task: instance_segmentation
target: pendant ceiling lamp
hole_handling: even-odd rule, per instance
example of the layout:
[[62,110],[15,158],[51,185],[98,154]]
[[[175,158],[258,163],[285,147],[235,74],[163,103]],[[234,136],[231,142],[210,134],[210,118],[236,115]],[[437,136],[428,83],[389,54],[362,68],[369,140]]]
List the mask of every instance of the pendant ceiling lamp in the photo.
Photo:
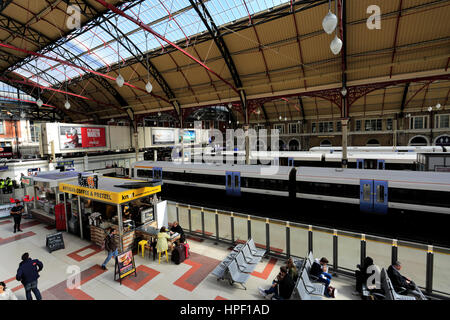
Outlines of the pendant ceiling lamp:
[[148,76],[147,83],[146,82],[145,88],[148,93],[151,93],[153,88],[153,87],[150,81],[149,61],[148,58],[148,40],[147,42],[148,35],[149,34],[145,33],[146,51],[146,56]]
[[64,105],[64,106],[67,110],[70,109],[71,106],[69,101],[67,99]]
[[[116,78],[116,82],[119,87],[123,87],[125,81],[123,77],[120,73],[120,54],[119,35],[117,31],[117,42],[118,64],[119,67],[118,72],[118,77]],[[118,17],[116,17],[116,26],[118,26]]]
[[329,10],[327,14],[324,18],[322,24],[324,31],[328,34],[332,34],[335,29],[336,29],[338,21],[337,16],[331,12],[331,0],[329,2]]
[[[338,55],[340,52],[342,48],[343,44],[342,40],[338,37],[337,32],[337,28],[336,28],[335,37],[330,44],[330,48],[334,55]],[[336,14],[338,9],[337,6],[337,0],[336,1]]]
[[[68,97],[66,92],[66,100],[64,106],[67,110],[69,110],[71,106],[69,100],[68,102]],[[67,93],[67,78],[66,69],[66,65],[64,65],[64,73],[65,77],[66,91]]]

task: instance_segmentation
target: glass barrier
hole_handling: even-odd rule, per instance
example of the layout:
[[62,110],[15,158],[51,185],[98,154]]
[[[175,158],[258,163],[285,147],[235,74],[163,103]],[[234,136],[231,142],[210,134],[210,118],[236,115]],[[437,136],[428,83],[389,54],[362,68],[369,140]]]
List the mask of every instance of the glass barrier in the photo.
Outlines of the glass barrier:
[[313,228],[313,252],[314,258],[319,258],[324,257],[328,259],[329,263],[328,265],[331,266],[333,265],[333,234],[328,232],[324,230],[318,230],[317,228]]
[[373,258],[374,264],[380,267],[380,270],[384,268],[387,269],[391,265],[392,255],[392,243],[382,238],[375,237],[371,237],[366,239],[366,256]]
[[443,292],[449,294],[450,292],[450,278],[449,274],[450,258],[450,250],[440,250],[436,248],[434,253],[433,262],[433,290]]
[[285,254],[287,253],[286,248],[286,225],[280,221],[276,221],[270,220],[269,229],[270,250],[275,253],[278,254]]
[[192,232],[202,234],[202,225],[201,212],[201,208],[193,207],[191,207],[191,224]]
[[252,217],[251,220],[251,235],[257,247],[265,249],[266,247],[266,225],[265,220],[260,218]]
[[215,220],[216,215],[215,211],[205,210],[204,211],[204,217],[205,231],[205,235],[211,237],[216,237],[216,224]]
[[[402,264],[401,273],[410,278],[420,287],[426,287],[427,273],[427,245],[398,240],[397,247],[397,255]],[[338,268],[352,272],[360,262],[361,256],[361,234],[343,231],[337,231],[337,252]],[[448,274],[450,263],[450,249],[436,247],[433,257],[432,289],[438,293],[450,295],[450,278]],[[386,269],[390,266],[392,258],[392,240],[366,234],[366,256],[373,258],[375,264]],[[312,226],[312,237],[314,258],[326,257],[333,266],[333,229]],[[290,255],[298,257],[306,257],[308,253],[308,246],[309,226],[290,222]],[[270,253],[287,255],[286,232],[286,223],[282,221],[271,219],[268,225],[269,231]],[[250,215],[251,232],[250,236],[258,247],[266,249],[266,219]],[[234,241],[239,242],[248,240],[248,215],[233,213],[234,221]],[[223,241],[232,241],[231,224],[231,212],[217,211],[219,238]],[[204,221],[205,235],[216,238],[216,210],[209,208],[204,208]],[[201,235],[202,231],[201,208],[191,206],[191,221],[192,231]],[[179,204],[178,208],[180,225],[188,232],[189,229],[188,206]],[[168,217],[170,222],[177,220],[175,203],[169,201],[168,208]]]
[[168,215],[168,221],[170,222],[177,221],[176,208],[176,204],[169,202],[168,203],[167,207]]
[[361,250],[361,239],[360,235],[338,232],[338,267],[343,269],[347,269],[348,271],[352,271],[356,270],[356,265],[360,264]]
[[292,256],[301,257],[306,257],[308,254],[308,226],[302,226],[297,224],[291,223],[290,228],[290,250]]
[[248,220],[246,216],[238,216],[234,214],[234,234],[235,240],[236,242],[240,242],[244,241],[244,244],[248,239],[248,231],[247,222]]
[[419,286],[424,288],[426,285],[426,274],[427,252],[427,246],[417,247],[412,244],[406,242],[402,242],[398,241],[398,260],[401,262],[402,268],[400,272],[403,275],[409,278]]
[[231,241],[231,224],[230,215],[219,211],[218,217],[219,227],[219,238]]
[[188,210],[187,206],[185,206],[179,205],[178,209],[179,217],[179,223],[182,228],[186,230],[189,230],[189,223]]

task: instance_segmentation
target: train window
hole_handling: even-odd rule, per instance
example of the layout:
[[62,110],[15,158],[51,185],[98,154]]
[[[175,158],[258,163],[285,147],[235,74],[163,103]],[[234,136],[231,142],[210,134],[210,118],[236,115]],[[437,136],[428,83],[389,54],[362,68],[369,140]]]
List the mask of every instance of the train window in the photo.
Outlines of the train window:
[[234,180],[235,180],[234,183],[234,187],[237,188],[239,187],[239,176],[237,175],[235,175]]
[[386,188],[382,185],[377,185],[377,202],[382,203],[386,202],[385,201],[384,192],[385,194],[384,190]]
[[231,174],[229,175],[227,175],[227,187],[230,188],[231,188]]
[[153,173],[152,170],[148,170],[138,169],[137,172],[137,177],[142,177],[151,178],[153,177]]
[[371,186],[368,184],[364,184],[363,187],[363,200],[366,201],[370,201],[371,197]]

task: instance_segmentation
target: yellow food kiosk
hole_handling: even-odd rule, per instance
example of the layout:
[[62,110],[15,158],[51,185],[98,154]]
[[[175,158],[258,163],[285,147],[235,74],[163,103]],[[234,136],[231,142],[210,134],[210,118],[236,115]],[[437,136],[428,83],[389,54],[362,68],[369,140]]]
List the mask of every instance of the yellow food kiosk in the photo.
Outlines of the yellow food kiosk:
[[67,231],[80,236],[83,239],[89,240],[100,246],[103,242],[108,228],[119,229],[118,246],[122,252],[132,249],[137,225],[143,226],[156,224],[156,216],[153,212],[153,207],[161,200],[156,196],[161,190],[162,181],[145,181],[99,176],[95,174],[80,174],[78,180],[59,184],[59,191],[64,194],[64,199]]

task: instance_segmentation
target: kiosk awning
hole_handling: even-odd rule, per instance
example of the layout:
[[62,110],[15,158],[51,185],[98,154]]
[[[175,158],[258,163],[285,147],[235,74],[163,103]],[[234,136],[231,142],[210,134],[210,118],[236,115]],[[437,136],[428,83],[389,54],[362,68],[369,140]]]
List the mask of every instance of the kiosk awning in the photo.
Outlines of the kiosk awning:
[[[132,182],[145,183],[146,181],[105,177],[98,177],[98,187],[97,189],[79,186],[78,182],[62,183],[59,186],[59,190],[62,192],[68,193],[91,199],[114,204],[121,204],[157,193],[161,191],[161,183],[157,183],[157,185],[152,186],[148,186],[132,189],[127,188],[127,184]],[[124,185],[124,188],[119,186]]]

